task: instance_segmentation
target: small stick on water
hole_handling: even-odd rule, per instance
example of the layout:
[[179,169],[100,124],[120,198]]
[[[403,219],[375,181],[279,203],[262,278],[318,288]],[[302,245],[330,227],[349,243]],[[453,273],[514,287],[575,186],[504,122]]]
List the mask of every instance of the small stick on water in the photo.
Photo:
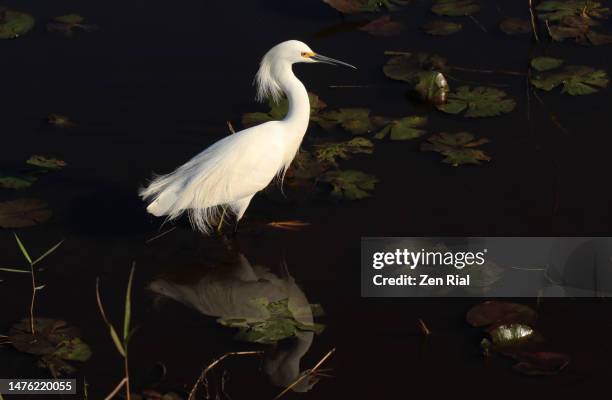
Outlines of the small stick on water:
[[418,320],[420,329],[423,334],[423,335],[428,336],[432,333],[431,332],[430,330],[423,320],[419,318]]
[[227,121],[227,124],[229,129],[232,134],[235,134],[236,132],[231,122],[229,121]]
[[336,348],[332,348],[313,368],[305,371],[297,380],[295,380],[292,384],[287,387],[272,400],[277,400],[287,393],[294,387],[302,381],[308,377],[315,374],[322,364],[335,352]]
[[467,16],[480,28],[483,32],[488,33],[487,29],[473,16],[471,15]]
[[536,19],[533,7],[533,0],[528,0],[529,4],[529,8],[531,19],[530,17],[531,23],[531,25],[534,37],[537,43],[540,41],[539,36],[537,32],[536,21]]
[[197,389],[201,383],[205,381],[208,373],[220,363],[224,360],[229,357],[236,356],[240,356],[259,355],[263,354],[263,351],[244,351],[242,352],[229,352],[216,359],[207,366],[202,372],[199,377],[194,384],[189,394],[188,400],[193,400],[196,393]]
[[164,236],[169,233],[170,233],[176,229],[176,226],[175,226],[145,241],[146,245],[147,244]]

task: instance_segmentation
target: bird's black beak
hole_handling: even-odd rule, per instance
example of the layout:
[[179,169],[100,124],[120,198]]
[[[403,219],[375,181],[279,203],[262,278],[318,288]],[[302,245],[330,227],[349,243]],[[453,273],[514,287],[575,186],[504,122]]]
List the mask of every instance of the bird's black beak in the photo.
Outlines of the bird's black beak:
[[316,54],[311,57],[311,59],[317,62],[329,64],[334,65],[341,65],[349,67],[354,69],[358,69],[356,67],[350,64],[331,58],[318,54]]

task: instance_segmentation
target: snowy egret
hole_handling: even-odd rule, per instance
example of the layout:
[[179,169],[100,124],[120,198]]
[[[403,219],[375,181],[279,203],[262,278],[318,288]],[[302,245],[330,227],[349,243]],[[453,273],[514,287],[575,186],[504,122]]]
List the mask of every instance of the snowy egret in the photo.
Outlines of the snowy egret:
[[267,52],[262,59],[254,81],[257,88],[257,100],[262,101],[268,98],[278,101],[284,92],[288,100],[289,108],[286,117],[280,121],[271,121],[232,134],[218,141],[169,174],[156,177],[148,186],[140,191],[140,196],[150,202],[146,211],[156,216],[166,216],[171,221],[187,211],[192,226],[202,232],[209,233],[213,224],[223,218],[223,213],[227,210],[234,214],[237,223],[243,216],[253,196],[267,186],[277,175],[281,181],[297,152],[308,127],[310,116],[310,104],[306,88],[291,70],[294,63],[323,63],[353,67],[349,64],[317,54],[304,43],[296,40],[291,40],[280,43]]

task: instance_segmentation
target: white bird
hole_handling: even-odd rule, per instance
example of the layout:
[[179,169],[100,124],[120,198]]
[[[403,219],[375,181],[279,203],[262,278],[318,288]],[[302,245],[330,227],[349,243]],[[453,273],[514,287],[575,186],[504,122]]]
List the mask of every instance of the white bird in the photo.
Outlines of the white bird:
[[310,116],[310,104],[306,88],[291,70],[294,63],[324,63],[342,65],[354,68],[352,65],[314,53],[305,43],[295,40],[280,43],[267,52],[261,61],[254,83],[257,88],[257,100],[263,101],[270,97],[277,102],[284,92],[288,100],[289,108],[286,117],[280,121],[271,121],[237,132],[218,141],[169,174],[155,177],[147,188],[141,189],[140,196],[149,202],[147,211],[156,216],[166,216],[170,220],[175,219],[187,210],[192,227],[207,234],[226,210],[234,214],[237,223],[242,218],[254,195],[265,188],[277,175],[281,180],[297,152],[308,127]]

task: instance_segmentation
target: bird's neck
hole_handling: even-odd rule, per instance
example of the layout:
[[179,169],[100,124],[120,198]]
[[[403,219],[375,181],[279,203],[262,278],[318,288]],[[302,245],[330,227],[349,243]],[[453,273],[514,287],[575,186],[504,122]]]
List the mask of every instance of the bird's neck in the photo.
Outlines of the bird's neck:
[[282,70],[278,77],[278,81],[281,88],[285,94],[288,100],[288,112],[283,122],[291,127],[291,134],[298,136],[300,140],[304,135],[308,126],[310,115],[310,104],[307,90],[300,80],[294,74],[290,65]]

